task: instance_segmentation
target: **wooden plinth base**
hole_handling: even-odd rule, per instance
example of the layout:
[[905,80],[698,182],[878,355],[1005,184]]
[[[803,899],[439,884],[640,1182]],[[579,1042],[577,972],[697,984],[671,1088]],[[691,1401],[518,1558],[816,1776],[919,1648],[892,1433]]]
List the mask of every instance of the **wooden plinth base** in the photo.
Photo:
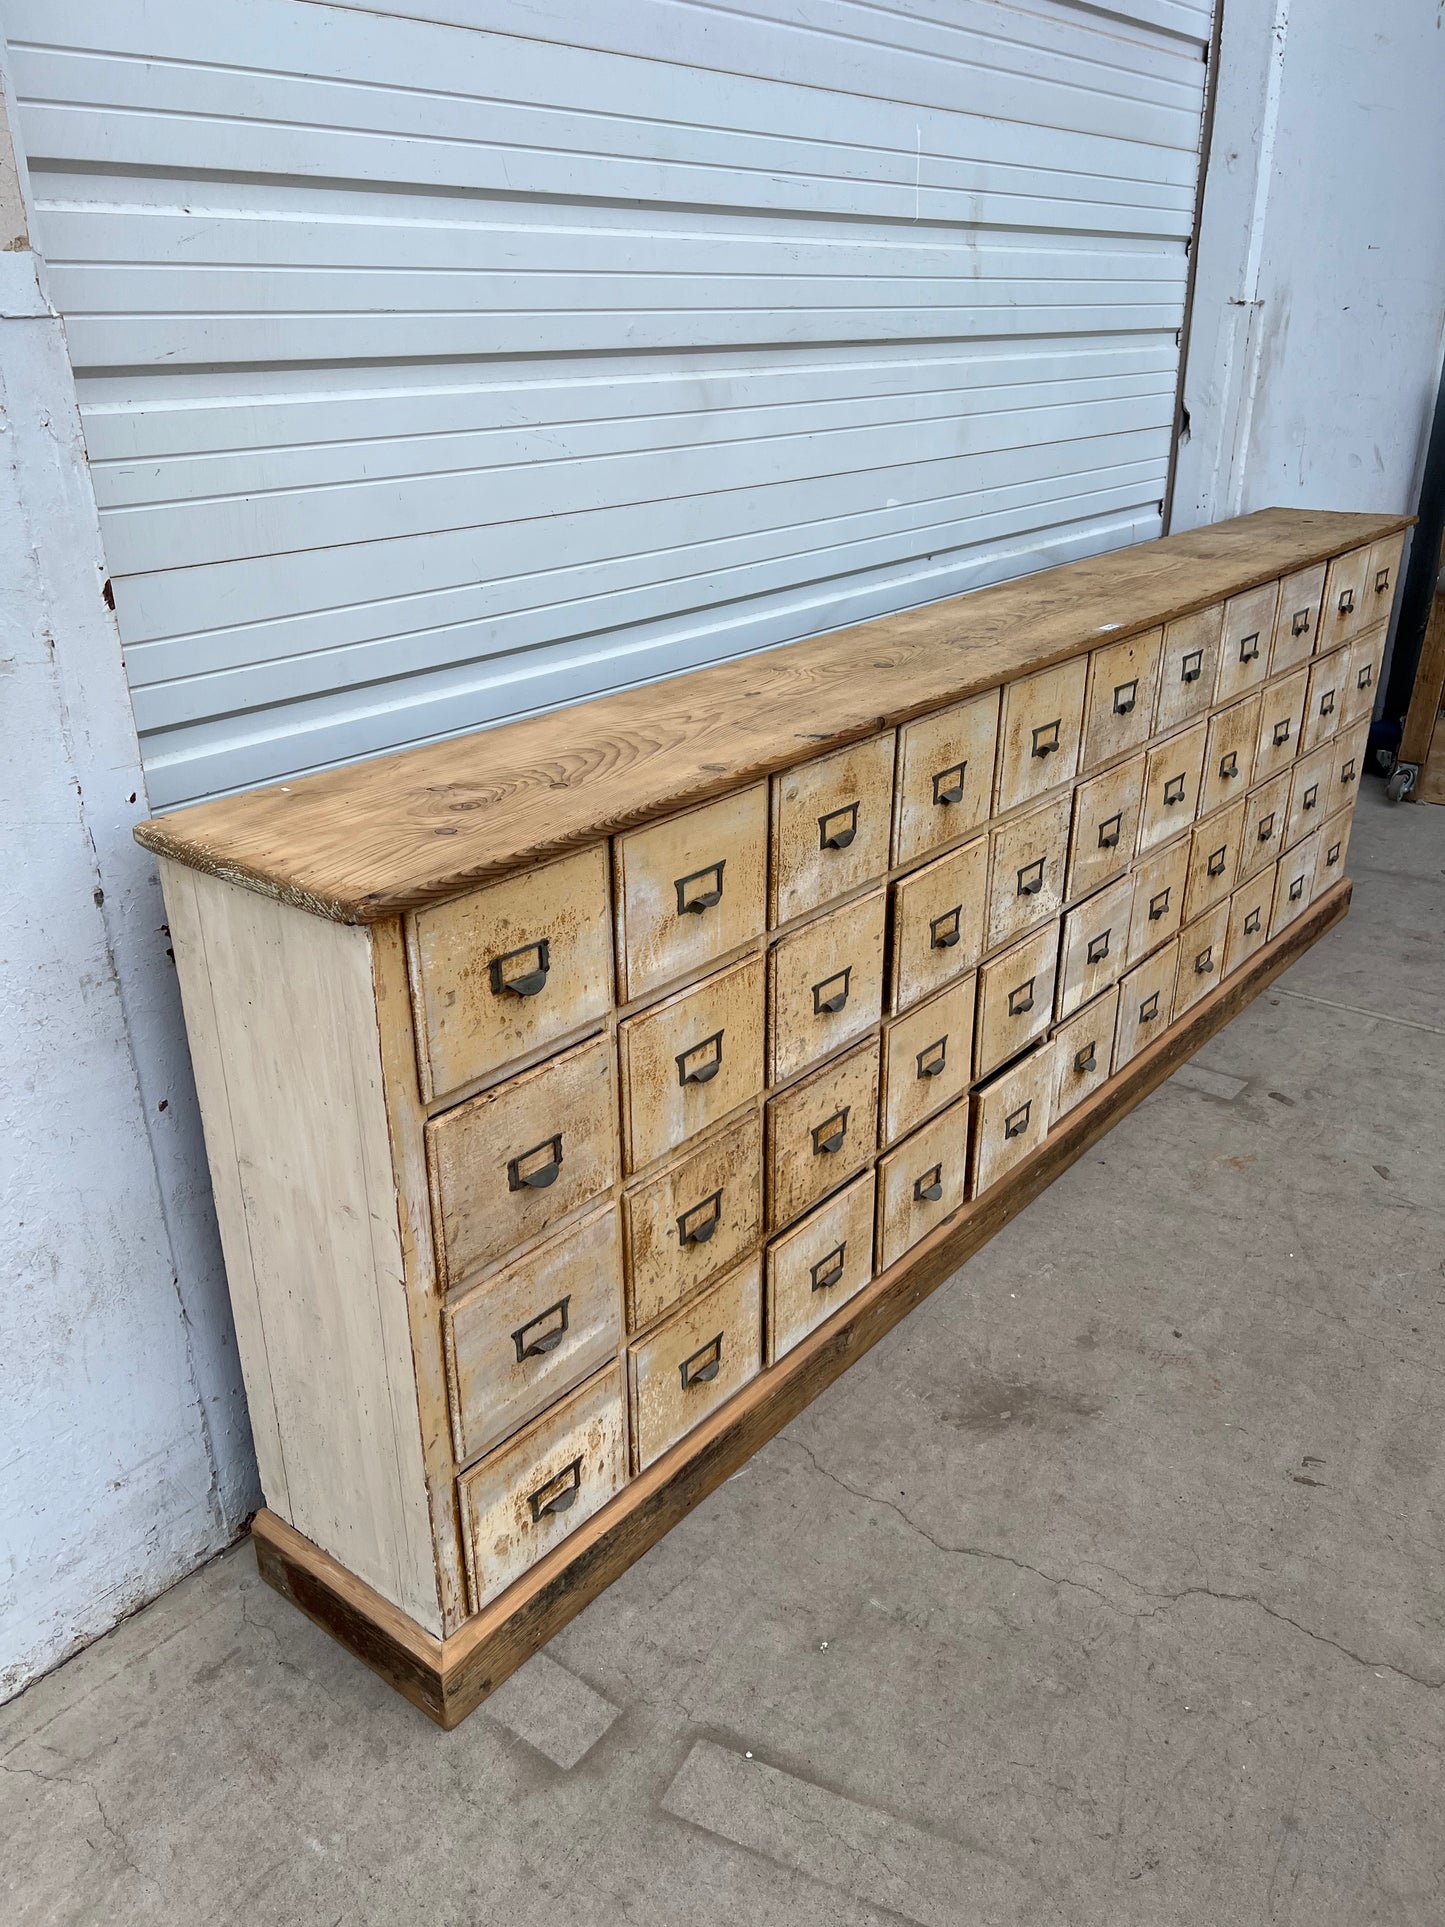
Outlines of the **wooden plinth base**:
[[443,1727],[452,1727],[977,1250],[1109,1129],[1347,913],[1352,886],[1346,879],[1329,890],[1289,927],[1072,1112],[1019,1167],[922,1240],[770,1370],[766,1370],[452,1636],[438,1641],[268,1510],[258,1513],[252,1531],[261,1576]]

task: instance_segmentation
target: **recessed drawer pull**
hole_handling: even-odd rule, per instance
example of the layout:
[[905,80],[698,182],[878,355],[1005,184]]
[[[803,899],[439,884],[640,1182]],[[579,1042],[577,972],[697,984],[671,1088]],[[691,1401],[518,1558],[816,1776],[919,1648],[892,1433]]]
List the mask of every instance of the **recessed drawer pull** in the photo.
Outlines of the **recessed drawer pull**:
[[1087,946],[1086,959],[1090,965],[1104,960],[1109,955],[1110,929],[1090,939]]
[[1312,810],[1317,806],[1319,785],[1315,783],[1307,787],[1303,795],[1302,804],[1302,810]]
[[1045,860],[1041,858],[1020,869],[1017,873],[1017,895],[1028,896],[1039,893],[1043,888]]
[[1207,873],[1211,878],[1220,876],[1224,873],[1226,866],[1227,846],[1220,846],[1216,851],[1210,854],[1207,860]]
[[1260,656],[1260,634],[1256,632],[1240,639],[1239,648],[1239,660],[1241,664],[1252,662]]
[[684,1212],[676,1219],[681,1245],[702,1245],[711,1240],[721,1220],[723,1191],[721,1187],[710,1196]]
[[516,1359],[519,1364],[530,1358],[544,1356],[556,1349],[569,1329],[570,1293],[538,1314],[511,1334],[516,1352]]
[[550,1187],[559,1174],[563,1156],[562,1134],[558,1133],[509,1159],[506,1166],[509,1191],[515,1192],[523,1188],[543,1189]]
[[1356,759],[1351,756],[1341,767],[1341,782],[1346,785],[1354,780],[1356,772]]
[[930,920],[930,947],[945,949],[958,945],[961,935],[961,903]]
[[812,986],[814,1015],[834,1014],[843,1010],[848,1001],[850,991],[851,965]]
[[1139,1020],[1141,1024],[1155,1021],[1159,1014],[1159,992],[1155,991],[1142,1001],[1139,1007]]
[[1166,782],[1163,793],[1163,800],[1166,806],[1172,806],[1185,800],[1187,785],[1186,775],[1182,773],[1171,778]]
[[839,1283],[845,1272],[846,1240],[810,1267],[811,1290],[815,1291],[826,1290]]
[[1274,746],[1279,747],[1287,743],[1290,739],[1292,724],[1291,719],[1282,719],[1273,726],[1272,738]]
[[1271,811],[1260,820],[1258,831],[1258,839],[1262,842],[1268,842],[1273,834],[1275,819],[1275,813]]
[[1113,712],[1118,715],[1128,715],[1137,706],[1138,682],[1136,678],[1114,687]]
[[1219,766],[1219,774],[1221,778],[1232,779],[1238,775],[1238,753],[1230,750],[1221,760]]
[[941,1163],[937,1163],[914,1180],[913,1194],[915,1202],[935,1202],[940,1200],[943,1192]]
[[1008,993],[1007,1008],[1009,1016],[1025,1015],[1032,1010],[1034,1003],[1035,977],[1030,977],[1026,982],[1016,987]]
[[1389,588],[1390,572],[1387,566],[1377,571],[1374,586],[1376,595],[1384,594]]
[[1185,653],[1181,663],[1181,681],[1187,685],[1198,680],[1202,677],[1203,650],[1196,650]]
[[1030,1099],[1013,1112],[1007,1115],[1004,1122],[1004,1135],[1007,1140],[1023,1134],[1027,1130],[1031,1112],[1032,1100]]
[[1319,713],[1323,718],[1334,713],[1336,694],[1335,689],[1330,689],[1322,694],[1320,702]]
[[532,1523],[538,1523],[544,1518],[557,1515],[571,1508],[580,1490],[583,1459],[579,1456],[560,1472],[529,1495],[528,1501]]
[[1167,886],[1151,898],[1149,903],[1148,916],[1150,921],[1160,920],[1168,911],[1172,886]]
[[851,1106],[846,1106],[813,1128],[811,1134],[814,1155],[831,1154],[840,1150],[846,1137]]
[[1097,1066],[1096,1041],[1091,1041],[1075,1053],[1074,1066],[1076,1074],[1083,1075],[1093,1072]]
[[1062,717],[1049,723],[1035,727],[1032,731],[1032,747],[1031,754],[1035,757],[1044,757],[1060,749],[1060,736]]
[[706,1039],[676,1055],[680,1086],[705,1084],[716,1076],[722,1065],[724,1030],[720,1030]]
[[1352,587],[1341,591],[1338,602],[1338,609],[1341,614],[1347,615],[1353,612],[1355,605],[1355,593]]
[[1260,908],[1255,908],[1247,915],[1244,925],[1244,934],[1251,935],[1258,933],[1262,924],[1262,912]]
[[1209,974],[1213,972],[1215,967],[1211,945],[1196,956],[1194,967],[1196,974]]
[[1117,813],[1099,824],[1098,845],[1100,849],[1112,849],[1118,846],[1121,839],[1122,827],[1122,813]]
[[721,901],[723,893],[723,877],[726,859],[722,860],[675,880],[678,914],[701,914]]
[[936,1077],[942,1073],[946,1066],[947,1037],[945,1036],[926,1046],[916,1054],[917,1075],[919,1079]]
[[856,838],[860,803],[855,801],[819,817],[820,849],[842,850],[848,847]]
[[[490,986],[493,995],[513,994],[526,999],[536,995],[546,986],[550,965],[549,940],[544,938],[523,945],[490,960],[488,966]],[[532,968],[524,970],[519,967],[525,962],[531,962]]]
[[1298,637],[1309,632],[1311,621],[1311,610],[1307,608],[1295,612],[1292,619],[1292,635]]
[[1294,902],[1299,900],[1303,893],[1305,879],[1300,875],[1291,882],[1288,893],[1289,901]]
[[1357,688],[1362,691],[1370,687],[1373,680],[1373,665],[1368,663],[1360,669],[1357,678]]
[[954,805],[963,800],[966,765],[966,761],[934,774],[932,781],[934,804],[939,806]]
[[719,1333],[679,1364],[682,1387],[686,1390],[697,1384],[710,1383],[718,1377],[722,1363],[723,1333]]
[[1341,844],[1337,841],[1327,852],[1325,861],[1327,867],[1331,867],[1338,863],[1341,853]]

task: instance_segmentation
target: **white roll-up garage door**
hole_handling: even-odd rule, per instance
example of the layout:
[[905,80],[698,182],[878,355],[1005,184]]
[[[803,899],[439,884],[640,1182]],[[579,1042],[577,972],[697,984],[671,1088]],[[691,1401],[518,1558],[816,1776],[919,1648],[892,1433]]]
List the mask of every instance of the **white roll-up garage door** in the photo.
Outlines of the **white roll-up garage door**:
[[153,805],[164,807],[588,696],[1158,533],[1168,466],[1211,25],[1207,0],[894,0],[413,0],[408,6],[281,0],[0,0],[50,292],[66,319]]

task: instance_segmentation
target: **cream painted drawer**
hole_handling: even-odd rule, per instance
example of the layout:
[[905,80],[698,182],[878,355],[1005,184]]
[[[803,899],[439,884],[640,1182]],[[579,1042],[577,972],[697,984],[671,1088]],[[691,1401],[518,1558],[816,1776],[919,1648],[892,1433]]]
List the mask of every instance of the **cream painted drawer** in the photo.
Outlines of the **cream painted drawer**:
[[1135,879],[1126,875],[1064,915],[1059,969],[1058,1014],[1066,1018],[1117,980],[1126,963]]
[[472,1609],[480,1610],[618,1493],[627,1480],[626,1416],[622,1369],[615,1361],[466,1473],[458,1481]]
[[1270,675],[1274,676],[1291,667],[1306,661],[1314,653],[1319,630],[1320,606],[1323,594],[1326,570],[1324,564],[1317,564],[1285,577],[1281,584],[1270,657]]
[[446,1308],[444,1319],[456,1459],[466,1463],[512,1432],[615,1355],[623,1334],[622,1243],[618,1211],[610,1202],[598,1212],[561,1231],[497,1271]]
[[889,867],[895,744],[893,731],[843,748],[773,777],[771,795],[772,840],[770,922],[777,926],[883,876]]
[[1044,1034],[1051,1020],[1055,994],[1060,936],[1059,922],[1055,921],[980,967],[978,975],[978,1005],[975,1059],[976,1075],[982,1078]]
[[1145,759],[1141,753],[1078,785],[1075,792],[1065,896],[1068,901],[1087,895],[1126,872],[1135,852],[1143,794]]
[[1279,936],[1307,907],[1311,900],[1321,832],[1317,830],[1297,844],[1281,858],[1277,867],[1270,923],[1270,937]]
[[1184,927],[1180,934],[1173,1008],[1173,1019],[1181,1017],[1219,984],[1225,973],[1230,904],[1227,897]]
[[883,1086],[881,1141],[885,1146],[898,1140],[965,1091],[970,1081],[976,998],[976,979],[972,974],[885,1026],[883,1034]]
[[1050,1127],[1054,1061],[1053,1046],[1044,1043],[1027,1057],[1003,1072],[988,1085],[974,1094],[972,1101],[972,1159],[970,1196],[979,1197],[1042,1144]]
[[1246,799],[1245,819],[1241,834],[1239,881],[1245,882],[1274,863],[1282,851],[1287,820],[1291,776],[1288,769],[1253,790]]
[[1074,778],[1078,770],[1088,661],[1082,656],[1004,686],[994,812],[1000,815]]
[[771,1367],[872,1280],[873,1265],[875,1176],[871,1168],[769,1245],[766,1258],[765,1289],[765,1362]]
[[1169,1028],[1180,944],[1177,936],[1121,979],[1114,1046],[1113,1069],[1116,1073]]
[[1354,723],[1372,720],[1378,692],[1378,684],[1388,628],[1383,626],[1358,637],[1351,647],[1349,669],[1344,681],[1344,691],[1340,706],[1340,728],[1345,728]]
[[1133,873],[1133,903],[1126,961],[1131,967],[1177,933],[1181,922],[1191,840],[1187,834],[1177,842],[1162,848],[1136,863]]
[[1044,921],[1057,917],[1063,901],[1073,800],[1072,791],[1066,793],[995,828],[990,839],[990,878],[985,933],[985,951],[998,949]]
[[899,1012],[973,969],[983,952],[988,880],[988,838],[981,837],[903,877],[893,886],[890,1007]]
[[626,1310],[629,1331],[646,1327],[736,1261],[761,1239],[763,1218],[762,1111],[756,1109],[696,1142],[680,1159],[623,1196],[623,1210],[626,1235]]
[[770,1232],[786,1227],[870,1161],[877,1147],[880,1047],[875,1038],[827,1064],[769,1100],[766,1108],[765,1147],[767,1178],[766,1214]]
[[1225,604],[1215,700],[1220,703],[1227,703],[1257,687],[1268,676],[1271,649],[1281,585],[1274,581],[1229,599]]
[[1205,754],[1199,814],[1202,818],[1241,799],[1251,787],[1261,713],[1261,697],[1258,692],[1211,716]]
[[1387,623],[1392,612],[1405,540],[1405,530],[1384,538],[1371,547],[1367,566],[1361,618],[1355,632],[1356,636],[1378,623]]
[[1055,1056],[1051,1092],[1051,1122],[1056,1124],[1111,1076],[1113,1043],[1117,1017],[1118,987],[1114,985],[1079,1011],[1055,1031],[1051,1047]]
[[762,1090],[764,1083],[764,958],[755,955],[727,968],[621,1023],[618,1028],[626,1168],[631,1173],[641,1170],[728,1115]]
[[1345,809],[1335,814],[1321,826],[1315,871],[1312,881],[1311,897],[1317,897],[1346,875],[1346,863],[1353,817],[1351,810]]
[[963,1097],[878,1160],[876,1266],[880,1273],[898,1261],[911,1247],[961,1207],[967,1194],[969,1100]]
[[1248,960],[1268,939],[1275,878],[1272,864],[1237,888],[1230,900],[1224,969],[1227,975]]
[[1183,913],[1185,922],[1191,922],[1229,896],[1237,880],[1242,837],[1248,801],[1242,795],[1237,802],[1195,827],[1191,835],[1189,863],[1186,879]]
[[768,799],[766,784],[756,784],[735,794],[615,839],[614,860],[619,996],[623,1002],[634,1000],[686,975],[696,973],[765,932],[767,917]]
[[1335,745],[1327,743],[1296,764],[1291,774],[1290,802],[1286,822],[1284,845],[1285,851],[1319,825],[1331,810],[1331,778],[1335,760]]
[[1222,603],[1165,625],[1159,696],[1155,716],[1155,733],[1160,734],[1176,729],[1210,707],[1218,677],[1224,612]]
[[1316,652],[1321,653],[1349,640],[1366,625],[1366,619],[1375,620],[1372,607],[1367,609],[1366,591],[1369,575],[1371,550],[1363,547],[1338,557],[1328,565]]
[[1370,724],[1367,718],[1339,735],[1332,746],[1326,802],[1327,813],[1333,814],[1341,808],[1352,807],[1358,794],[1360,777],[1364,767]]
[[1197,814],[1209,725],[1202,721],[1152,748],[1146,757],[1138,849],[1142,855],[1187,830]]
[[407,916],[406,935],[422,1094],[432,1102],[607,1015],[612,995],[612,952],[606,845],[601,845]]
[[1151,735],[1157,702],[1163,639],[1162,626],[1095,650],[1090,655],[1080,769],[1086,774],[1142,748]]
[[882,1016],[886,892],[880,889],[827,913],[790,932],[769,953],[769,1007],[770,1083],[779,1083],[843,1047],[875,1026]]
[[904,725],[899,729],[893,835],[893,863],[904,864],[957,841],[989,818],[994,784],[1001,692],[995,689]]
[[757,1375],[762,1365],[762,1290],[760,1257],[753,1257],[679,1309],[656,1330],[628,1346],[627,1363],[634,1468],[640,1473]]
[[1260,723],[1254,763],[1254,783],[1259,784],[1289,768],[1298,752],[1308,685],[1308,670],[1301,669],[1268,685],[1262,695]]
[[1351,651],[1343,647],[1317,659],[1310,665],[1304,716],[1300,739],[1300,754],[1306,754],[1334,735],[1339,725],[1340,710],[1347,686]]
[[441,1288],[461,1286],[474,1273],[541,1233],[590,1199],[610,1191],[618,1176],[617,1109],[611,1040],[603,1035],[562,1053],[426,1123],[425,1136]]

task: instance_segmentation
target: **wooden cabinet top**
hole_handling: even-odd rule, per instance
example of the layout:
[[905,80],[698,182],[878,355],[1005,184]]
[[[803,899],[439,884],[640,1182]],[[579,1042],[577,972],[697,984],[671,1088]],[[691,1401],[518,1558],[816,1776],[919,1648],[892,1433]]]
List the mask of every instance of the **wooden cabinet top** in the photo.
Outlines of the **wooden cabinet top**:
[[1405,527],[1411,517],[1273,509],[1087,559],[548,713],[191,807],[137,826],[137,841],[160,854],[339,922],[368,923],[456,895],[486,881],[716,795],[845,743],[1091,648],[1149,628]]

